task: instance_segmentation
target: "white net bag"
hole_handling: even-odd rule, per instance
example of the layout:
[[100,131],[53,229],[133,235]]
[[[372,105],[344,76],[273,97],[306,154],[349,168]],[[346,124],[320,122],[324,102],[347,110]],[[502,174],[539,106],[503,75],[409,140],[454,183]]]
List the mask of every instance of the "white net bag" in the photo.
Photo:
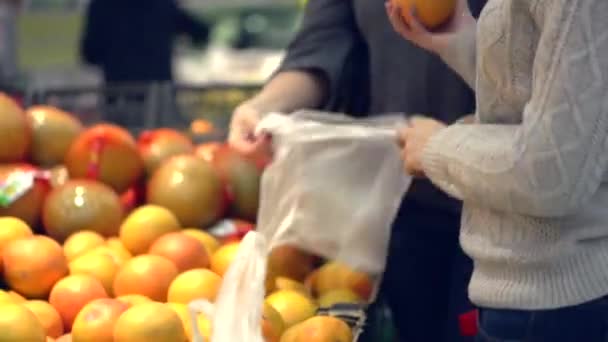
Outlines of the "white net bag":
[[257,231],[248,233],[241,243],[236,257],[226,274],[214,304],[202,300],[189,303],[195,342],[204,342],[196,326],[196,316],[203,312],[212,322],[211,342],[264,342],[260,327],[268,254],[276,247],[287,244],[296,246],[325,258],[341,262],[359,271],[378,276],[384,271],[392,223],[402,199],[412,180],[404,173],[397,143],[397,129],[404,119],[400,116],[387,116],[369,120],[357,120],[339,114],[302,111],[291,115],[271,114],[264,118],[257,129],[272,134],[274,158],[262,177],[260,205],[258,214]]

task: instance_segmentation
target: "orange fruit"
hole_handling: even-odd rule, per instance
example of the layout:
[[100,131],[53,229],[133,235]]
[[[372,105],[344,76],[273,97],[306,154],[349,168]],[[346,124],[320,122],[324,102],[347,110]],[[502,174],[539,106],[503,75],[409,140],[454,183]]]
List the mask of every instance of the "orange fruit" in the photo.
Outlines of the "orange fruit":
[[120,259],[125,261],[131,258],[132,256],[131,254],[118,237],[111,237],[106,240],[106,245],[116,256],[120,257]]
[[84,306],[75,319],[71,333],[73,342],[114,342],[113,333],[114,327],[118,319],[130,306],[120,301],[113,299],[97,299]]
[[71,261],[89,251],[97,247],[101,246],[105,244],[105,238],[98,233],[91,231],[79,231],[69,236],[64,243],[63,248],[68,261]]
[[133,255],[139,255],[147,252],[155,240],[167,233],[179,231],[181,227],[175,215],[170,211],[163,207],[155,205],[144,205],[133,211],[129,215],[124,221],[120,228],[120,239],[125,248]]
[[190,316],[187,305],[180,303],[173,303],[171,302],[166,304],[179,316],[181,321],[188,340],[192,340],[193,335]]
[[3,248],[3,264],[5,279],[11,288],[24,295],[30,298],[42,298],[48,295],[48,294],[57,281],[68,274],[68,270],[67,261],[60,245],[52,239],[44,236],[37,235],[12,241]]
[[408,12],[414,9],[418,19],[421,23],[429,29],[433,29],[443,24],[451,18],[456,8],[456,0],[394,0],[396,4],[398,4],[402,10],[404,18],[407,18],[406,10]]
[[374,282],[370,276],[362,272],[357,271],[342,263],[336,262],[328,262],[316,271],[313,287],[316,293],[320,295],[332,290],[343,289],[350,289],[362,299],[365,300],[370,300],[374,287]]
[[355,293],[349,289],[337,289],[335,290],[331,290],[323,294],[318,300],[319,306],[326,308],[330,307],[336,304],[353,303],[360,303],[364,301]]
[[47,302],[39,300],[31,300],[33,301],[28,301],[22,304],[24,306],[32,312],[38,319],[42,325],[45,330],[46,335],[53,338],[57,338],[64,334],[64,329],[62,319],[59,313],[52,305]]
[[13,291],[6,291],[0,290],[0,304],[4,302],[12,303],[17,304],[21,304],[26,302],[25,298],[19,294]]
[[211,264],[211,269],[217,274],[221,276],[225,276],[224,275],[237,254],[239,246],[239,242],[234,242],[225,245],[221,247],[212,255]]
[[182,229],[182,233],[193,237],[199,241],[205,248],[209,256],[210,256],[221,246],[218,240],[210,234],[204,231],[200,230],[196,228],[188,228],[183,230]]
[[15,342],[19,341],[38,342],[46,342],[46,334],[44,328],[35,315],[23,305],[5,303],[5,304],[0,305],[0,342]]
[[311,298],[296,291],[286,290],[280,290],[270,295],[266,298],[266,302],[272,306],[281,316],[284,322],[286,327],[290,327],[315,315],[318,308]]
[[71,275],[62,279],[56,283],[51,292],[49,298],[49,303],[58,311],[62,318],[64,324],[64,328],[68,331],[72,328],[72,325],[76,316],[85,305],[96,299],[108,297],[108,295],[100,282],[96,279],[87,275],[80,274],[76,275]]
[[337,342],[352,342],[354,338],[352,331],[348,325],[343,321],[337,318],[329,316],[315,316],[293,326],[286,331],[281,339],[281,342],[298,342],[302,341],[313,342],[324,342],[328,341]]
[[[3,247],[7,244],[12,241],[20,238],[32,236],[33,232],[26,222],[18,218],[14,217],[0,217],[0,260],[1,262]],[[2,263],[0,262],[0,272],[2,272]]]
[[69,263],[70,274],[85,274],[93,277],[100,281],[106,291],[111,296],[113,292],[113,281],[120,267],[113,257],[108,254],[102,253],[86,253],[78,257]]
[[119,271],[114,280],[113,287],[115,296],[121,296],[131,294],[141,294],[155,301],[164,302],[167,298],[167,292],[171,283],[178,275],[178,271],[175,265],[170,261],[164,257],[153,255],[140,255],[129,260]]
[[221,285],[222,279],[218,275],[207,269],[193,269],[185,272],[177,276],[170,285],[168,292],[168,301],[186,304],[196,299],[206,299],[210,301],[214,301]]
[[152,300],[145,296],[136,294],[131,294],[129,295],[125,295],[116,297],[116,299],[131,306],[141,304],[143,303],[152,301]]
[[104,245],[95,248],[86,254],[101,254],[106,255],[111,257],[118,266],[121,266],[125,264],[130,258],[115,250],[106,245]]
[[203,245],[196,239],[180,232],[175,232],[163,235],[154,242],[150,248],[149,254],[162,256],[172,261],[177,267],[179,272],[183,272],[189,270],[197,268],[204,268],[209,266],[209,257]]
[[130,308],[119,317],[114,328],[114,342],[184,342],[188,341],[182,322],[176,312],[165,304],[152,302],[136,305]]
[[285,324],[279,312],[274,309],[271,305],[266,302],[263,303],[262,320],[262,334],[266,342],[279,342],[285,328]]

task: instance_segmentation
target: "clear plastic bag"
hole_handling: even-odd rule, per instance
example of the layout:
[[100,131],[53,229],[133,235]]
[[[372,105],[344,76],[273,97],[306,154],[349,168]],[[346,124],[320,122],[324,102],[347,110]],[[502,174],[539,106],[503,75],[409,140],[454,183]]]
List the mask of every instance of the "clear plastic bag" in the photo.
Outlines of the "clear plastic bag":
[[402,116],[387,116],[369,120],[357,120],[339,114],[302,111],[292,115],[270,114],[259,124],[258,130],[268,131],[273,137],[274,159],[263,174],[257,231],[248,233],[242,242],[237,255],[225,276],[214,305],[205,301],[193,301],[190,305],[195,341],[203,341],[196,327],[196,316],[200,311],[212,320],[212,342],[263,342],[260,326],[267,258],[272,248],[287,244],[294,245],[325,258],[342,262],[357,270],[379,276],[384,270],[390,235],[390,228],[403,196],[411,182],[411,178],[404,173],[397,143],[397,127],[405,121]]

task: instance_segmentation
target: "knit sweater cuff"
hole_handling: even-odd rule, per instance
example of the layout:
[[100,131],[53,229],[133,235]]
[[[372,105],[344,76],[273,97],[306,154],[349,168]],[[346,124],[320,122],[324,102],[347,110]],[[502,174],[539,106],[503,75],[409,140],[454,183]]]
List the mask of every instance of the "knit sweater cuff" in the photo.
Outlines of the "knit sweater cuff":
[[422,167],[425,174],[431,181],[445,192],[452,196],[460,199],[460,195],[453,186],[451,186],[448,162],[442,152],[445,146],[449,146],[454,143],[449,140],[449,131],[454,128],[454,126],[450,126],[439,131],[430,138],[424,148],[421,159]]

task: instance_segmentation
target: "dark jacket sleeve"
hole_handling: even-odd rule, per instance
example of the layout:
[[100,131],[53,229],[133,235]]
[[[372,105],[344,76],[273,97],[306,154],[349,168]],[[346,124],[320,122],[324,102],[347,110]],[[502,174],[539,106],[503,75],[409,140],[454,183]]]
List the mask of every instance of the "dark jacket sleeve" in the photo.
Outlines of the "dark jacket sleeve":
[[[325,109],[350,111],[350,113],[364,111],[365,103],[353,103],[354,99],[367,99],[367,97],[354,95],[364,93],[365,89],[354,89],[355,85],[367,86],[368,82],[364,79],[355,82],[353,77],[366,77],[368,68],[365,64],[367,51],[357,27],[352,6],[352,1],[344,0],[317,0],[308,2],[300,29],[288,47],[286,55],[278,71],[295,70],[308,70],[312,72],[319,73],[328,84],[329,99]],[[355,73],[355,68],[360,70],[359,74]]]
[[85,62],[96,65],[102,64],[103,60],[104,48],[107,44],[105,43],[107,31],[104,26],[109,21],[103,16],[105,15],[104,0],[92,0],[89,5],[86,12],[84,28],[80,45],[80,51],[81,57]]
[[202,44],[208,42],[209,30],[209,26],[204,22],[196,18],[189,13],[184,9],[174,2],[174,0],[171,0],[176,20],[176,25],[175,29],[177,34],[184,34],[189,35],[194,42],[198,44]]

